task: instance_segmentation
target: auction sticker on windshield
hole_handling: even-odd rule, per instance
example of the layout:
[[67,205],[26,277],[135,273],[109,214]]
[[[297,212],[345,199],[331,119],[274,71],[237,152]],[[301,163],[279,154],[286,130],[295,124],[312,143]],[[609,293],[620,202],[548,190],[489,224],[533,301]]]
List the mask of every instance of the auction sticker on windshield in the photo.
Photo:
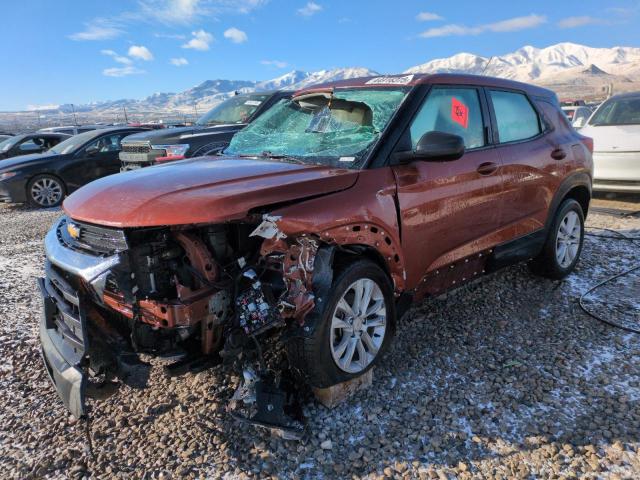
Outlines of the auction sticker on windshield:
[[252,100],[248,100],[243,104],[250,106],[257,106],[261,105],[262,102],[260,101]]
[[413,79],[415,75],[411,74],[410,75],[400,76],[390,76],[376,77],[371,79],[366,82],[367,85],[408,85]]

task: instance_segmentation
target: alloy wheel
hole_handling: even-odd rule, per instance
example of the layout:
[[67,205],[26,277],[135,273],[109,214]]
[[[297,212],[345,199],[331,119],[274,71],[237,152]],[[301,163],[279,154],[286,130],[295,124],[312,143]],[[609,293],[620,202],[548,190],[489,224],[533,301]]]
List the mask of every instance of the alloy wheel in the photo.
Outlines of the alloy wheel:
[[580,219],[578,215],[575,211],[571,210],[565,216],[559,224],[556,240],[556,258],[559,265],[563,268],[568,268],[573,262],[577,256],[580,244],[582,232]]
[[345,291],[338,302],[333,313],[331,323],[330,347],[333,359],[337,366],[343,371],[354,374],[364,371],[376,357],[384,341],[386,330],[386,306],[384,296],[378,284],[369,278],[361,278],[350,285]]
[[63,191],[61,184],[53,178],[46,177],[36,180],[31,187],[31,198],[39,205],[45,207],[49,207],[57,204],[62,199]]

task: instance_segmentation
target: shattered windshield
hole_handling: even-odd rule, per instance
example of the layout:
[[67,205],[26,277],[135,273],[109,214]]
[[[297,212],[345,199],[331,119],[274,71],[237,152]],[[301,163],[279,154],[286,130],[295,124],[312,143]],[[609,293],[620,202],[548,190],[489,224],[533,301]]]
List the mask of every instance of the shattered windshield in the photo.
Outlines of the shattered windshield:
[[204,115],[197,121],[197,125],[204,126],[227,124],[236,124],[247,123],[253,114],[263,102],[269,98],[271,94],[254,94],[250,95],[236,95],[221,103]]
[[282,100],[246,128],[234,136],[229,146],[224,153],[232,155],[280,157],[299,161],[303,163],[312,163],[350,168],[359,168],[368,151],[376,142],[405,97],[408,89],[385,89],[351,89],[303,94],[289,100]]

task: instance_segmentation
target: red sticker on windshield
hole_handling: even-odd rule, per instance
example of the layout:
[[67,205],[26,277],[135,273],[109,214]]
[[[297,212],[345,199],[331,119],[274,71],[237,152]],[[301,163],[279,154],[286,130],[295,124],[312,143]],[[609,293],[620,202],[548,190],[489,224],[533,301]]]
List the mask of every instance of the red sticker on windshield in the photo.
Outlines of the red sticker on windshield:
[[459,124],[466,129],[468,128],[468,107],[461,102],[455,98],[452,98],[451,118],[455,122]]

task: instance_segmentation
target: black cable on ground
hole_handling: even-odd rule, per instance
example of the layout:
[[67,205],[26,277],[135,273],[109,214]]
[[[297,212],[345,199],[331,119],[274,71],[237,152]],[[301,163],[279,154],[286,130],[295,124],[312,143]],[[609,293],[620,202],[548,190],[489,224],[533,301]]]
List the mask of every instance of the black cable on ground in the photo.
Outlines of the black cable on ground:
[[[628,332],[640,334],[640,329],[629,327],[603,318],[587,309],[583,303],[583,299],[592,292],[598,288],[616,279],[624,276],[636,270],[640,270],[640,265],[636,265],[636,266],[624,271],[618,273],[602,281],[590,288],[579,297],[579,305],[582,310],[591,317],[603,323],[613,327],[621,329]],[[640,241],[640,238],[636,237],[631,237],[620,231],[606,228],[599,229],[601,230],[609,231],[617,234],[619,236],[605,236],[588,233],[586,235],[602,238],[608,238],[618,240],[628,240],[633,242]]]

